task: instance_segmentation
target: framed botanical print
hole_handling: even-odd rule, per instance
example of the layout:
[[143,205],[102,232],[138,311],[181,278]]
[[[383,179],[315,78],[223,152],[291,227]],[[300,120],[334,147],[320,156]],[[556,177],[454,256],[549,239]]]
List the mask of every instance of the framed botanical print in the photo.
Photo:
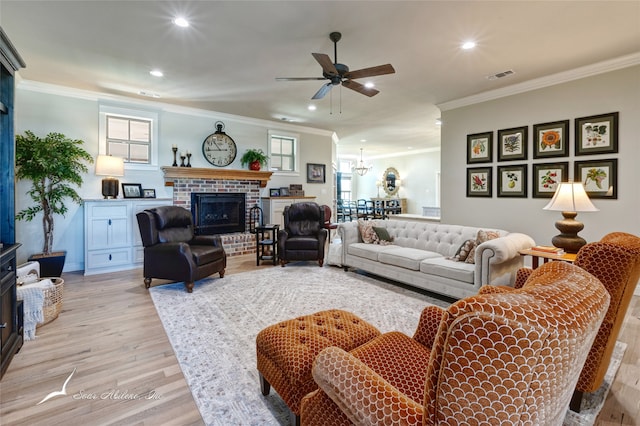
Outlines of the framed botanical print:
[[498,130],[498,161],[525,160],[527,159],[528,134],[528,126]]
[[479,167],[475,168],[467,168],[467,197],[492,197],[492,167]]
[[493,132],[485,132],[483,133],[479,133],[467,135],[467,164],[492,162]]
[[611,113],[587,117],[577,118],[575,121],[575,155],[585,155],[609,153],[618,153],[618,112]]
[[569,162],[558,162],[556,163],[543,163],[533,164],[532,180],[533,184],[533,189],[532,196],[535,198],[552,198],[557,188],[561,182],[567,182],[569,178],[568,174]]
[[498,174],[497,193],[498,197],[510,197],[527,198],[527,164],[520,164],[522,165],[498,166]]
[[533,158],[564,157],[569,156],[569,119],[555,122],[536,124],[533,127]]
[[609,159],[605,160],[579,161],[575,162],[574,180],[582,182],[586,191],[590,198],[598,198],[617,199],[617,159]]

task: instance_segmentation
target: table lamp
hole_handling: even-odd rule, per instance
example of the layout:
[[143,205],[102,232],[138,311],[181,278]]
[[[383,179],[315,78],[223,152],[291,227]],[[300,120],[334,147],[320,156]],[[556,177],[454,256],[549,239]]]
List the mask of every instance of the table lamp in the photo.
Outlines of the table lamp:
[[590,201],[582,183],[575,183],[570,181],[560,183],[552,199],[543,209],[562,212],[563,219],[556,221],[555,226],[561,233],[552,238],[552,242],[555,247],[564,249],[566,253],[577,253],[580,248],[586,244],[586,240],[577,235],[584,227],[583,223],[576,220],[577,212],[591,212],[599,210]]
[[123,158],[105,155],[97,155],[95,174],[98,176],[108,176],[102,180],[102,193],[105,199],[112,198],[117,198],[119,190],[119,180],[114,177],[124,176],[124,163]]

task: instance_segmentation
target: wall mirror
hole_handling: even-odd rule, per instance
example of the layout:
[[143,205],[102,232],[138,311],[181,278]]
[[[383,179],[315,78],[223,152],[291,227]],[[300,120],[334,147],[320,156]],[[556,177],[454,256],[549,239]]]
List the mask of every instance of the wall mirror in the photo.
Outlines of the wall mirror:
[[384,190],[388,196],[392,196],[396,195],[399,189],[399,181],[400,177],[398,172],[394,167],[390,167],[385,170],[383,176],[383,180],[382,178],[383,186],[382,184]]

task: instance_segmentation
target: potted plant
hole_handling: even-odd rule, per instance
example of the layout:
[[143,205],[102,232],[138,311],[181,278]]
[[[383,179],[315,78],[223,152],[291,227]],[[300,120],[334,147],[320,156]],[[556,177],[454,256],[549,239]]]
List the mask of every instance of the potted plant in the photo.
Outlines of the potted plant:
[[[16,214],[16,219],[30,221],[42,212],[42,225],[44,237],[44,242],[42,253],[33,255],[28,259],[39,261],[41,269],[41,277],[60,277],[67,251],[52,252],[54,233],[54,215],[59,214],[64,216],[68,210],[64,200],[68,198],[79,205],[82,199],[71,185],[81,185],[83,181],[82,174],[89,172],[85,162],[93,163],[93,157],[82,148],[84,141],[70,139],[59,133],[51,132],[45,138],[40,138],[30,131],[26,131],[24,135],[17,135],[15,152],[16,178],[20,180],[26,180],[31,182],[31,187],[27,193],[33,201],[33,205],[22,210]],[[47,267],[52,263],[57,266],[52,270]]]
[[249,169],[259,171],[262,166],[266,165],[267,161],[269,157],[260,149],[247,149],[241,158],[241,163],[243,166],[247,164],[249,165]]

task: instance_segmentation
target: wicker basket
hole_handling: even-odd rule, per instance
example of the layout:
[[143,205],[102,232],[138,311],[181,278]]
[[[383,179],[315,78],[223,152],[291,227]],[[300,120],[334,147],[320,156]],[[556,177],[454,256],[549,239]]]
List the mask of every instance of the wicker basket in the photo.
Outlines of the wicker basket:
[[44,290],[43,317],[43,322],[37,324],[36,327],[40,327],[49,323],[57,318],[62,308],[64,282],[63,278],[53,277],[46,279],[50,279],[54,285],[54,288]]

